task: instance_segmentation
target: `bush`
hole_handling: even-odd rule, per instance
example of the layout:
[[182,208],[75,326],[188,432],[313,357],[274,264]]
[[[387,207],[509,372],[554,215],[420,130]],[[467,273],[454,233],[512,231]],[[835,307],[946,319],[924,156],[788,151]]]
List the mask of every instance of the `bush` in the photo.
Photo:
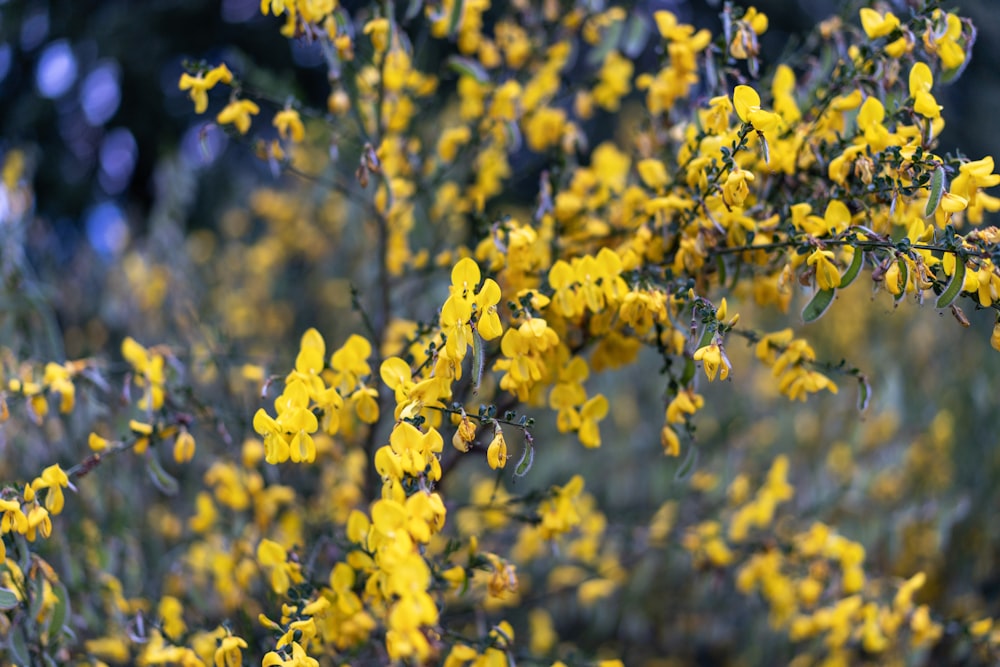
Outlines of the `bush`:
[[[177,84],[203,118],[201,164],[182,151],[162,163],[157,200],[144,235],[102,256],[81,247],[60,271],[41,280],[23,254],[32,228],[31,150],[6,152],[0,206],[6,315],[2,375],[0,635],[6,660],[16,664],[992,664],[997,630],[990,478],[1000,461],[981,447],[995,433],[985,336],[957,347],[951,322],[931,322],[930,307],[985,332],[1000,350],[998,228],[981,225],[1000,205],[992,159],[935,151],[943,127],[939,85],[956,79],[968,63],[977,32],[969,21],[923,1],[906,14],[867,8],[823,21],[774,67],[760,61],[768,17],[755,9],[725,4],[716,31],[692,27],[670,12],[582,3],[380,2],[350,10],[322,0],[263,0],[276,30],[320,59],[328,81],[325,108],[315,108],[290,78],[244,59],[191,61]],[[226,180],[207,201],[198,177]],[[199,203],[208,226],[187,225]]]

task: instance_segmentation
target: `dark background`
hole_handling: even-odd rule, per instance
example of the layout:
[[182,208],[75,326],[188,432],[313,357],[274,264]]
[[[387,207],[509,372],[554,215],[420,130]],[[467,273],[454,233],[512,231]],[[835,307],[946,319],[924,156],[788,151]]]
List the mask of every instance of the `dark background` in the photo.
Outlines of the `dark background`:
[[[206,142],[198,134],[209,116],[195,117],[189,99],[176,87],[185,60],[225,61],[236,69],[269,70],[277,89],[322,109],[329,87],[315,53],[301,43],[290,42],[278,33],[279,20],[259,15],[259,0],[157,0],[147,1],[14,0],[0,3],[0,148],[29,147],[34,174],[37,212],[58,237],[46,246],[67,257],[90,228],[93,238],[100,237],[109,214],[125,221],[133,234],[143,230],[156,193],[154,174],[158,160],[179,150],[224,155],[225,160],[250,162],[249,150],[225,150],[225,136],[213,134]],[[1000,153],[1000,140],[992,129],[995,110],[1000,107],[998,75],[1000,19],[987,0],[963,2],[958,12],[973,19],[979,30],[972,61],[959,83],[937,89],[948,123],[939,147],[941,153],[957,149],[973,158]],[[765,64],[773,64],[791,40],[845,5],[841,2],[764,0],[755,4],[769,16],[770,27],[763,40]],[[666,6],[688,21],[719,31],[718,2],[650,0],[637,3],[632,10],[647,13]],[[199,197],[229,195],[224,169],[199,171],[199,178],[214,181],[211,188],[202,188]],[[193,226],[211,226],[215,208],[209,200],[194,208]]]

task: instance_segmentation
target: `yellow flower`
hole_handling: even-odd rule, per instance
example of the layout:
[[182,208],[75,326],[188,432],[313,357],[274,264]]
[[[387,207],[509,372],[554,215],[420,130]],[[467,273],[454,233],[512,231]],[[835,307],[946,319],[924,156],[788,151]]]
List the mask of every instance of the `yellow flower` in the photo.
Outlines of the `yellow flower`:
[[93,432],[88,436],[88,445],[92,451],[99,452],[104,451],[109,445],[109,441],[106,439]]
[[965,49],[959,41],[963,32],[962,21],[956,14],[944,13],[939,9],[933,11],[933,25],[929,25],[923,36],[923,42],[928,51],[938,55],[945,70],[952,70],[958,68],[965,62],[966,56]]
[[280,544],[264,538],[259,544],[256,552],[257,560],[261,567],[270,571],[270,581],[272,590],[279,595],[284,595],[292,585],[302,581],[299,564],[289,560],[285,549]]
[[507,448],[502,429],[499,425],[496,424],[494,437],[488,446],[487,455],[487,459],[489,466],[493,469],[504,468],[507,458]]
[[64,496],[61,488],[70,486],[69,478],[59,465],[55,464],[46,468],[41,475],[31,483],[31,490],[36,493],[43,488],[48,488],[45,503],[46,509],[52,514],[59,514],[64,507]]
[[246,134],[250,128],[251,122],[251,116],[259,113],[259,108],[257,104],[250,100],[241,99],[232,101],[217,115],[216,119],[219,124],[231,124],[235,125],[240,134]]
[[926,63],[918,62],[912,66],[909,76],[909,95],[914,98],[914,111],[927,118],[939,118],[942,107],[938,105],[935,98],[930,92],[933,85],[933,74]]
[[617,51],[613,50],[608,54],[598,74],[599,80],[592,92],[594,102],[606,111],[615,112],[619,110],[620,101],[631,89],[631,84],[634,67],[632,61],[624,57]]
[[469,451],[471,442],[475,439],[477,430],[475,426],[468,417],[463,413],[461,419],[452,440],[453,446],[463,453]]
[[22,534],[28,531],[28,521],[27,517],[23,512],[19,502],[15,500],[10,500],[0,499],[0,512],[2,512],[2,518],[0,518],[0,533],[14,532]]
[[282,658],[277,652],[273,651],[267,653],[264,657],[262,663],[262,667],[270,667],[274,666],[289,667],[318,667],[319,663],[316,659],[309,656],[306,651],[299,642],[293,641],[290,644],[292,651],[291,656],[287,659]]
[[880,37],[887,36],[899,27],[900,23],[899,19],[891,12],[887,12],[883,15],[870,8],[862,8],[860,11],[860,18],[862,26],[869,39],[876,39]]
[[717,342],[714,342],[709,345],[704,346],[695,351],[693,357],[695,361],[702,361],[705,373],[710,382],[715,380],[717,373],[722,381],[728,378],[731,365],[721,345]]
[[356,392],[351,395],[350,399],[355,409],[355,413],[361,421],[367,424],[373,424],[377,422],[379,417],[378,392],[376,389],[369,387],[360,387]]
[[447,129],[442,132],[437,143],[437,153],[440,160],[444,163],[450,163],[454,161],[457,156],[460,147],[468,143],[471,138],[471,130],[466,125]]
[[129,644],[124,637],[102,637],[93,639],[85,640],[84,647],[86,652],[94,657],[112,661],[118,663],[123,663],[128,661],[130,656]]
[[726,181],[723,186],[723,199],[727,206],[742,206],[749,194],[749,189],[748,182],[753,182],[755,178],[754,174],[746,170],[740,169],[738,165],[734,165],[733,169],[729,174]]
[[955,213],[964,210],[968,207],[969,202],[966,198],[951,192],[945,192],[943,195],[940,203],[941,209],[947,213]]
[[815,272],[818,286],[821,289],[827,290],[837,288],[840,284],[840,276],[839,271],[836,266],[832,261],[834,255],[832,251],[816,249],[807,260],[807,265],[815,267]]
[[138,343],[132,337],[127,337],[123,340],[121,348],[122,355],[125,359],[136,371],[136,381],[139,386],[146,387],[143,398],[136,405],[142,410],[158,410],[162,407],[165,397],[164,387],[165,383],[164,368],[164,359],[162,355],[152,350],[148,350]]
[[668,406],[665,413],[665,418],[668,424],[677,424],[685,422],[688,416],[693,415],[704,406],[704,398],[690,390],[679,391]]
[[370,36],[371,41],[377,55],[383,53],[388,49],[390,26],[390,21],[386,18],[374,18],[364,26],[363,33]]
[[670,181],[663,162],[657,159],[650,158],[642,160],[636,165],[641,179],[646,186],[657,191],[661,190]]
[[607,415],[609,406],[607,399],[601,394],[597,394],[585,402],[581,407],[579,413],[581,422],[578,433],[581,444],[589,448],[599,447],[601,443],[600,432],[597,423]]
[[160,617],[163,631],[170,639],[177,640],[188,629],[182,617],[183,609],[181,602],[175,597],[167,595],[161,598],[157,610]]
[[173,455],[176,462],[180,464],[188,462],[193,458],[195,451],[195,441],[192,435],[186,429],[182,429],[177,436],[175,442],[173,450]]
[[208,105],[207,91],[212,89],[220,81],[227,84],[232,83],[233,75],[224,63],[205,73],[200,73],[196,76],[185,73],[180,77],[179,90],[190,90],[189,95],[195,105],[195,112],[199,114],[204,113]]
[[768,29],[768,19],[766,15],[757,11],[755,7],[750,6],[737,25],[734,36],[729,47],[729,52],[732,57],[739,59],[744,59],[755,57],[759,52],[759,42],[757,37]]
[[214,662],[216,667],[240,667],[243,663],[241,649],[247,648],[248,644],[244,639],[230,635],[222,638],[214,654]]
[[71,380],[73,372],[69,365],[60,365],[49,361],[44,368],[43,384],[50,391],[60,394],[60,413],[67,414],[72,411],[75,401],[75,388]]
[[676,457],[680,452],[680,440],[675,430],[670,425],[664,425],[661,431],[661,444],[664,450],[665,455]]
[[52,526],[50,514],[46,508],[37,504],[29,510],[27,517],[28,526],[25,535],[29,541],[34,541],[39,532],[43,538],[47,538],[51,533]]
[[305,135],[305,131],[303,123],[297,109],[286,108],[274,115],[273,124],[278,131],[282,139],[286,139],[290,137],[292,141],[297,143],[302,141]]
[[734,89],[733,98],[733,105],[741,121],[751,124],[756,131],[767,132],[775,129],[780,121],[780,115],[761,109],[761,101],[759,95],[751,86],[739,85]]
[[982,637],[992,630],[994,622],[992,618],[987,617],[970,624],[969,629],[970,634],[974,637]]

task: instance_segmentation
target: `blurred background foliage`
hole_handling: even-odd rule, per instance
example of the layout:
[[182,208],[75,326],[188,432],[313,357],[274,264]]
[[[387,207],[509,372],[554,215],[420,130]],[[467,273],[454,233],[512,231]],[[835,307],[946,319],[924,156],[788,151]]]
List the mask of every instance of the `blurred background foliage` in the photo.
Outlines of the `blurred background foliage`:
[[[346,276],[364,275],[365,241],[351,226],[351,204],[327,206],[331,188],[285,175],[277,178],[252,149],[191,115],[190,100],[176,87],[185,60],[225,61],[280,102],[289,94],[322,109],[329,89],[318,53],[307,44],[283,39],[255,0],[50,1],[0,0],[0,150],[23,148],[34,175],[35,207],[23,230],[5,230],[4,342],[20,358],[75,358],[114,349],[126,333],[148,342],[185,343],[196,382],[222,387],[217,375],[237,373],[244,362],[264,358],[272,368],[288,368],[302,330],[313,325],[338,342],[361,327]],[[902,577],[925,569],[930,581],[922,596],[952,618],[1000,614],[1000,535],[995,518],[1000,508],[1000,411],[996,411],[1000,362],[983,337],[989,318],[970,311],[971,330],[962,329],[949,315],[905,301],[899,307],[858,280],[819,323],[795,327],[816,344],[819,357],[861,368],[873,386],[871,405],[859,412],[855,384],[842,378],[840,394],[816,396],[800,406],[776,395],[749,347],[731,344],[734,376],[705,390],[711,409],[698,416],[696,462],[664,460],[659,440],[664,394],[655,374],[632,370],[602,380],[612,417],[601,426],[606,447],[585,451],[542,419],[538,460],[529,483],[540,488],[582,470],[622,544],[667,500],[676,500],[678,526],[691,526],[726,507],[726,489],[740,471],[762,476],[778,453],[790,455],[797,496],[781,515],[790,534],[819,519],[868,546],[868,569]],[[560,634],[594,650],[612,640],[625,658],[668,653],[701,664],[720,664],[739,654],[745,664],[778,664],[792,657],[787,642],[766,630],[766,606],[750,597],[733,604],[732,582],[689,575],[692,565],[678,538],[640,557],[617,605],[600,606],[583,621],[569,595],[559,623]],[[105,568],[119,571],[131,595],[156,595],[155,584],[176,565],[161,555],[192,507],[170,505],[155,488],[129,482],[146,472],[123,459],[80,484],[81,504],[106,519],[100,527],[84,521],[73,528]],[[967,0],[959,8],[980,29],[972,61],[959,82],[938,92],[948,122],[939,146],[973,156],[1000,155],[1000,135],[993,128],[1000,95],[1000,16],[990,0]],[[843,2],[756,2],[772,21],[762,43],[764,63],[777,63],[787,48]],[[70,460],[87,434],[71,424],[27,437],[41,445],[13,461],[0,442],[0,479],[19,479],[56,459]],[[718,30],[716,2],[635,2],[634,13],[669,8],[683,21]],[[528,210],[536,194],[537,168],[526,156],[508,203],[511,214]],[[739,303],[744,325],[771,332],[788,325],[788,317],[754,310],[748,298]],[[258,399],[251,389],[227,402],[226,422],[248,425]],[[243,433],[200,438],[208,451],[233,455]],[[297,213],[279,225],[267,217],[279,198],[291,198]],[[204,467],[174,469],[184,485],[198,486]],[[85,580],[89,569],[62,557],[68,580]],[[285,470],[281,481],[306,488],[319,481]],[[415,295],[426,290],[426,275],[396,286]],[[270,224],[278,247],[253,243]],[[161,537],[137,539],[145,522],[158,527]],[[104,529],[118,536],[110,546],[96,547]],[[947,640],[926,664],[947,660]],[[448,483],[469,488],[472,481],[453,476]],[[419,319],[421,301],[407,315]]]

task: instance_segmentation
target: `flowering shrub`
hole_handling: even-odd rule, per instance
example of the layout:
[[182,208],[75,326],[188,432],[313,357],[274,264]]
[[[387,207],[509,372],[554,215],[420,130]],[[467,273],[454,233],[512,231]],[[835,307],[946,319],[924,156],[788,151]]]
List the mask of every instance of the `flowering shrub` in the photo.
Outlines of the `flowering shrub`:
[[[910,664],[912,656],[992,662],[1000,639],[986,601],[972,596],[934,608],[922,597],[936,573],[919,560],[872,567],[867,551],[879,542],[855,522],[835,523],[851,503],[815,487],[787,452],[750,456],[737,441],[704,465],[695,456],[738,387],[815,403],[849,388],[859,404],[837,418],[855,425],[855,443],[825,442],[815,414],[795,418],[798,438],[822,443],[826,469],[843,487],[885,505],[950,487],[954,414],[938,409],[904,447],[900,468],[868,478],[855,461],[902,436],[890,410],[861,422],[873,391],[857,357],[833,364],[816,351],[825,333],[798,324],[881,307],[857,302],[855,282],[894,306],[916,300],[970,325],[964,310],[990,312],[990,344],[1000,350],[1000,231],[981,223],[1000,208],[993,159],[938,152],[944,120],[935,92],[964,69],[977,33],[969,21],[922,1],[907,15],[874,8],[826,20],[781,64],[760,62],[766,15],[726,4],[716,33],[686,25],[675,14],[561,3],[376,3],[351,12],[329,0],[263,0],[260,9],[283,35],[321,52],[329,85],[325,110],[270,89],[265,71],[233,62],[191,62],[178,83],[194,110],[265,164],[270,180],[219,214],[215,228],[186,231],[164,212],[110,273],[105,295],[122,330],[58,331],[35,297],[14,317],[2,358],[3,465],[0,630],[6,659],[16,664],[269,665],[372,664],[616,664],[720,654],[762,664]],[[580,449],[610,449],[672,474],[639,517],[608,512],[607,472],[580,466],[559,478],[559,457],[581,458]],[[22,153],[11,149],[4,161],[2,223],[14,234],[28,223],[32,192]],[[766,619],[769,633],[756,650],[712,638],[740,612],[706,608],[716,600]],[[923,550],[957,517],[929,507],[904,523]],[[47,335],[93,353],[68,361],[37,343]],[[31,279],[23,260],[10,256],[2,268],[11,289]],[[778,439],[775,422],[762,419],[742,432],[766,445]],[[643,427],[609,440],[606,421]],[[802,496],[833,510],[825,521],[798,500]],[[635,400],[622,377],[655,394]],[[687,610],[668,623],[664,604]]]

